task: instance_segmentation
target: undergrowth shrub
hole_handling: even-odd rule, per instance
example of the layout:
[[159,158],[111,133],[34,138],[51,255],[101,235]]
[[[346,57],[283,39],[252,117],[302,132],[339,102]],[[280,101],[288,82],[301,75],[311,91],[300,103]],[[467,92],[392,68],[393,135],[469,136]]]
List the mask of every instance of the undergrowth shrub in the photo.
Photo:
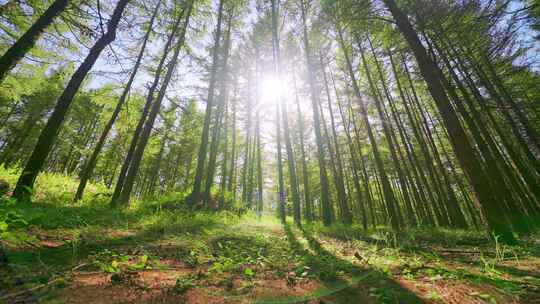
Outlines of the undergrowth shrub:
[[[49,172],[42,172],[37,179],[33,191],[33,200],[36,202],[49,202],[62,205],[70,205],[73,199],[79,183],[78,179],[74,177],[59,173]],[[80,203],[87,203],[104,202],[110,200],[111,190],[107,188],[105,184],[101,183],[89,183],[86,188],[85,195]],[[14,167],[7,168],[2,165],[0,168],[0,179],[5,181],[9,184],[11,192],[16,184],[22,168]]]

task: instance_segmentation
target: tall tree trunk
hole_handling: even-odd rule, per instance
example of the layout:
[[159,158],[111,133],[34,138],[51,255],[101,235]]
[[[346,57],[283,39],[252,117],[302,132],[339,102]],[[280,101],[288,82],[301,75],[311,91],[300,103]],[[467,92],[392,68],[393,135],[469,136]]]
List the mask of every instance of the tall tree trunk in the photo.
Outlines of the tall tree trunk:
[[105,126],[95,147],[83,170],[80,174],[80,180],[74,200],[77,201],[81,199],[88,181],[92,176],[95,167],[97,162],[97,159],[104,145],[109,133],[113,126],[120,112],[131,89],[132,84],[139,69],[150,35],[153,29],[153,25],[158,11],[161,4],[160,0],[154,10],[148,25],[148,29],[144,36],[142,44],[132,71],[116,106],[109,120]]
[[227,184],[228,173],[229,151],[229,139],[228,141],[229,133],[229,104],[228,100],[225,104],[224,114],[225,118],[223,126],[223,134],[224,132],[223,141],[223,158],[221,166],[220,194],[219,201],[220,209],[225,205],[225,196]]
[[261,112],[257,111],[256,116],[256,139],[257,161],[257,181],[258,187],[257,200],[257,212],[260,218],[262,214],[263,208],[263,182],[262,155],[261,151],[262,149],[261,144],[260,117],[260,113]]
[[[377,219],[374,212],[375,206],[374,196],[371,189],[370,184],[370,178],[364,161],[364,157],[361,151],[361,147],[362,147],[360,139],[361,139],[359,129],[357,125],[357,120],[354,109],[352,108],[352,104],[351,100],[347,94],[347,108],[350,115],[350,124],[352,124],[352,128],[355,136],[354,137],[357,151],[359,158],[362,176],[364,183],[364,190],[366,194],[367,204],[370,212],[371,222],[372,226],[375,227],[377,223]],[[346,83],[346,91],[349,91],[348,83]]]
[[[292,195],[293,209],[293,215],[294,221],[297,226],[301,226],[301,213],[300,198],[298,186],[298,180],[296,170],[295,158],[291,140],[288,116],[287,104],[284,100],[283,96],[277,96],[281,105],[281,118],[283,121],[283,135],[285,140],[289,178],[289,181]],[[281,67],[280,48],[279,41],[276,34],[275,41],[275,50],[276,68],[277,74],[280,84],[282,83]]]
[[[0,84],[4,81],[10,70],[14,68],[17,64],[31,49],[48,26],[53,22],[55,18],[63,12],[69,4],[70,0],[56,0],[16,42],[6,52],[0,59]],[[106,42],[105,38],[102,42]],[[120,5],[123,2],[119,2]],[[106,37],[107,35],[102,36]]]
[[241,175],[241,180],[242,190],[241,197],[243,203],[249,206],[248,201],[248,197],[249,187],[248,182],[249,170],[251,162],[250,158],[251,154],[251,149],[252,132],[252,112],[253,102],[251,98],[251,83],[252,77],[248,77],[247,86],[248,90],[248,94],[246,106],[246,112],[247,117],[246,126],[246,139],[244,153],[243,165]]
[[375,159],[375,163],[382,183],[382,189],[390,223],[394,230],[398,230],[401,225],[398,207],[394,194],[387,175],[384,166],[372,128],[368,118],[368,114],[366,106],[361,96],[360,90],[352,66],[352,64],[345,46],[343,35],[343,31],[339,24],[336,24],[340,46],[341,46],[346,62],[347,67],[354,91],[360,105],[360,111],[364,125],[365,125],[371,147],[373,151],[373,155]]
[[218,102],[214,126],[212,134],[210,153],[208,163],[206,180],[203,198],[206,207],[209,207],[211,187],[213,186],[215,172],[215,168],[219,145],[223,118],[226,114],[224,110],[228,101],[228,84],[226,78],[228,74],[228,63],[231,44],[230,40],[233,14],[234,9],[232,9],[227,21],[227,28],[225,36],[225,41],[223,49],[223,60],[221,69],[219,72],[219,77],[218,81],[220,81]]
[[318,89],[316,83],[316,74],[312,61],[306,22],[305,4],[303,0],[300,1],[301,9],[303,33],[304,55],[306,60],[308,83],[309,84],[313,115],[313,123],[316,137],[317,151],[321,189],[321,204],[323,223],[325,226],[329,226],[332,222],[332,217],[329,193],[329,185],[325,162],[323,142],[320,126],[320,116],[318,108],[319,100]]
[[[345,189],[343,164],[341,156],[340,146],[337,135],[336,126],[332,104],[331,96],[328,84],[328,80],[326,75],[325,66],[323,61],[322,54],[320,54],[321,72],[323,76],[323,80],[329,108],[328,109],[330,120],[330,125],[332,129],[332,135],[335,152],[330,152],[331,160],[334,164],[334,176],[336,183],[336,187],[338,195],[338,199],[341,211],[342,220],[346,225],[350,225],[352,222],[352,216],[348,202],[348,200]],[[330,139],[328,140],[329,151],[332,151]],[[321,108],[321,115],[324,121],[324,115]]]
[[289,176],[289,180],[292,194],[293,206],[293,215],[295,223],[299,226],[301,225],[301,213],[300,198],[298,186],[298,180],[296,171],[296,167],[294,153],[292,146],[291,138],[289,130],[289,126],[288,119],[286,103],[283,100],[281,108],[284,129],[284,133],[288,162]]
[[154,194],[156,185],[157,182],[160,174],[161,169],[161,165],[166,144],[169,136],[168,131],[170,130],[166,130],[161,143],[160,148],[156,157],[154,167],[153,165],[152,171],[150,175],[150,178],[147,192],[145,194],[150,195]]
[[118,205],[118,200],[125,184],[125,180],[136,148],[138,144],[143,128],[155,96],[155,92],[158,87],[161,76],[165,67],[166,60],[171,49],[172,44],[179,28],[183,16],[180,14],[176,20],[164,46],[162,56],[154,73],[154,79],[148,90],[146,101],[136,127],[125,159],[120,170],[120,171],[115,188],[111,197],[111,205],[116,206]]
[[[434,222],[431,211],[428,204],[435,205],[435,201],[429,187],[429,185],[423,171],[413,145],[408,134],[404,128],[405,124],[398,115],[392,102],[391,103],[391,108],[397,125],[400,129],[400,134],[402,138],[406,151],[409,162],[411,165],[411,170],[417,182],[417,183],[412,182],[417,188],[418,201],[420,207],[419,211],[423,213],[422,217],[423,221],[429,225],[433,225]],[[407,103],[405,96],[392,54],[389,50],[388,53],[393,73],[401,100],[410,123],[414,134],[419,142],[421,139],[418,130]],[[425,192],[428,192],[429,200],[426,196]]]
[[438,67],[430,58],[424,47],[421,43],[407,16],[399,9],[394,0],[384,0],[384,2],[393,16],[397,26],[404,36],[415,56],[421,73],[428,86],[428,89],[435,101],[449,134],[455,153],[475,192],[478,207],[482,210],[490,230],[504,243],[515,243],[515,239],[504,217],[504,211],[494,196],[491,188],[489,184],[489,178],[482,169],[473,149],[454,111],[448,98],[445,93],[442,83],[442,73]]
[[313,202],[312,200],[309,182],[309,174],[307,164],[307,157],[305,149],[304,136],[304,121],[299,102],[298,92],[296,84],[296,78],[294,70],[292,73],[293,78],[295,99],[297,114],[298,124],[299,128],[298,133],[300,145],[303,180],[304,204],[304,215],[305,219],[309,222],[313,220]]
[[101,53],[116,37],[116,30],[125,8],[130,0],[119,0],[109,21],[107,27],[107,32],[96,41],[86,58],[73,75],[59,99],[50,117],[40,135],[37,143],[18,180],[17,184],[13,192],[12,197],[22,201],[29,199],[36,179],[46,160],[56,139],[67,112],[72,102],[74,97],[86,76],[91,69]]
[[237,200],[236,199],[236,174],[235,176],[236,168],[236,142],[237,138],[236,131],[237,133],[236,126],[236,93],[237,87],[236,89],[236,82],[233,95],[231,102],[232,127],[232,131],[231,138],[232,136],[231,149],[232,149],[231,154],[231,165],[229,171],[227,190],[233,194],[233,201]]
[[[278,177],[279,212],[280,218],[284,225],[286,220],[285,199],[285,190],[283,169],[282,158],[281,137],[280,114],[280,103],[276,101],[276,135],[277,155]],[[277,45],[278,41],[278,24],[277,26],[278,10],[276,0],[271,0],[272,18],[272,42],[273,52],[274,70],[277,76],[278,74],[278,52],[279,46]]]
[[[411,200],[407,187],[405,179],[396,151],[397,147],[397,143],[394,143],[390,126],[383,109],[383,102],[381,99],[378,89],[372,79],[370,70],[369,70],[362,45],[358,43],[361,57],[361,59],[372,94],[383,129],[383,132],[386,138],[390,152],[391,158],[397,173],[400,188],[402,192],[406,208],[407,217],[408,221],[414,225],[417,223],[415,218]],[[370,39],[368,37],[368,41],[373,55],[375,55]],[[378,66],[377,58],[375,56],[376,65]],[[382,80],[383,86],[385,86],[383,78]]]
[[157,97],[152,106],[142,132],[140,140],[134,153],[132,161],[128,171],[122,191],[118,199],[120,204],[126,205],[129,200],[136,176],[139,170],[140,163],[144,154],[145,149],[154,125],[155,120],[160,110],[162,102],[165,96],[168,85],[171,79],[177,64],[180,51],[184,44],[185,38],[191,15],[194,0],[190,0],[181,15],[184,15],[184,21],[182,25],[171,61],[169,62],[167,71],[162,83]]
[[[402,53],[403,66],[412,95],[412,99],[405,88],[404,90],[405,96],[408,97],[403,104],[412,127],[413,133],[421,149],[421,153],[425,162],[425,166],[427,169],[429,178],[431,182],[431,188],[427,180],[425,183],[428,189],[428,194],[433,211],[437,219],[439,225],[444,226],[449,226],[448,218],[443,215],[444,209],[442,206],[441,201],[446,199],[446,197],[441,189],[440,182],[434,166],[434,162],[428,148],[427,141],[423,134],[430,131],[421,132],[423,131],[421,124],[414,111],[415,107],[419,110],[415,112],[420,114],[424,123],[424,127],[427,128],[427,121],[424,112],[421,108],[418,96],[415,89],[415,85],[412,79],[403,54]],[[437,194],[438,199],[433,194]]]
[[212,115],[212,111],[214,100],[216,80],[218,70],[220,45],[222,32],[222,23],[224,0],[219,0],[218,15],[214,45],[212,51],[212,61],[206,106],[202,135],[201,136],[201,142],[198,153],[196,170],[192,192],[186,201],[187,205],[191,208],[201,200],[201,189],[204,175],[204,171],[208,147],[210,123]]
[[[530,198],[523,194],[519,193],[521,186],[514,178],[513,172],[505,169],[506,160],[503,159],[493,141],[490,134],[482,123],[478,116],[476,121],[467,111],[461,101],[452,83],[445,78],[445,83],[449,94],[472,134],[482,155],[485,160],[484,165],[487,171],[490,176],[497,176],[500,178],[492,179],[492,186],[497,197],[505,201],[512,212],[508,212],[508,218],[512,221],[515,228],[523,233],[527,233],[529,229],[526,227],[527,218],[525,214],[521,213],[518,205],[520,198],[527,206]],[[454,71],[447,57],[443,53],[439,53],[455,83],[462,93],[463,100],[472,105],[471,98]],[[517,192],[520,197],[516,199],[511,195]],[[475,107],[469,107],[471,110]],[[505,184],[505,176],[507,181]]]
[[349,126],[346,123],[346,118],[343,109],[342,105],[335,82],[334,78],[331,72],[330,72],[334,90],[339,111],[342,123],[344,127],[345,133],[347,140],[347,145],[349,149],[349,153],[351,158],[352,167],[351,169],[353,177],[353,183],[357,196],[357,202],[361,212],[362,216],[362,224],[364,229],[367,229],[367,217],[365,203],[364,201],[360,184],[360,178],[358,173],[359,169],[359,164],[356,153],[354,150],[354,146],[350,132]]

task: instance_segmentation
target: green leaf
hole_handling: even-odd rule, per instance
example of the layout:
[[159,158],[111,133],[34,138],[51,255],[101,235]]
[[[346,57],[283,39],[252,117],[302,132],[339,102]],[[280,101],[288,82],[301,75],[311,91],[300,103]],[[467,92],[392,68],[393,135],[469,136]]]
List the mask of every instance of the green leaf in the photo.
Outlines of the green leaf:
[[140,263],[145,264],[146,264],[148,260],[148,256],[146,255],[144,255],[139,258],[140,262]]

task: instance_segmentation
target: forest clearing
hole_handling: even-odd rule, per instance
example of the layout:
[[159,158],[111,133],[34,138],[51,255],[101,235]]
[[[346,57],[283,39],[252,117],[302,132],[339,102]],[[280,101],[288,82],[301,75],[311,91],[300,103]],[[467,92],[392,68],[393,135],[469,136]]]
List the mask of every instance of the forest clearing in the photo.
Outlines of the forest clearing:
[[0,303],[540,303],[540,0],[0,0]]

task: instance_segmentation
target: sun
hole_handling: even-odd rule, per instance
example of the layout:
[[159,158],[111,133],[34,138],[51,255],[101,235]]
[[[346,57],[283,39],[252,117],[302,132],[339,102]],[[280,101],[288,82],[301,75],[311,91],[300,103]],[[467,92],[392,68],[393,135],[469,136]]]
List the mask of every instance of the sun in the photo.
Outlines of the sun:
[[284,86],[282,82],[279,78],[274,75],[269,74],[263,76],[261,80],[261,84],[259,87],[259,97],[263,103],[275,103],[279,99],[284,97]]

